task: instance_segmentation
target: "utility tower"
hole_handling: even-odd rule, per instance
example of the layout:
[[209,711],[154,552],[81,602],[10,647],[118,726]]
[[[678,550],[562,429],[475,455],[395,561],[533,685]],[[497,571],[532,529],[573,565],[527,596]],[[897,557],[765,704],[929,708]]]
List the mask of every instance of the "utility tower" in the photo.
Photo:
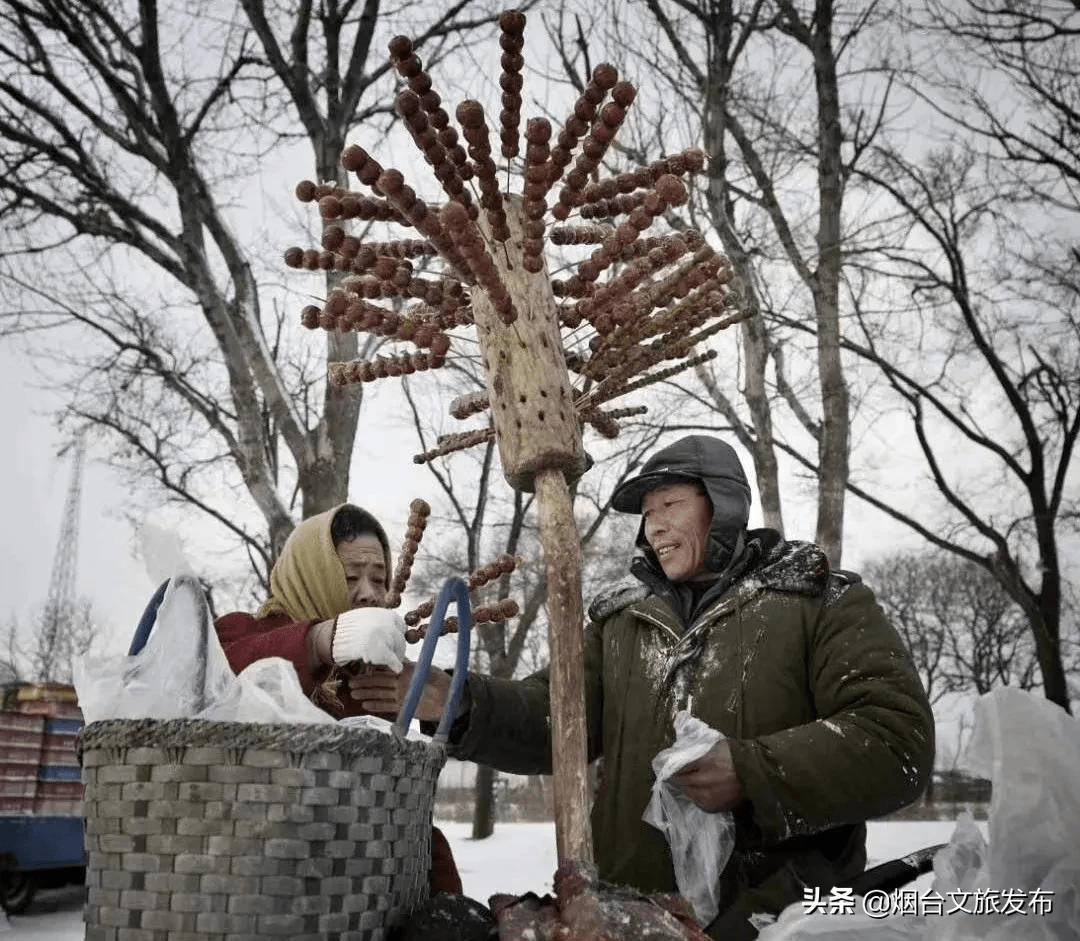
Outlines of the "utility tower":
[[84,437],[80,435],[73,445],[72,472],[63,513],[50,581],[49,591],[38,635],[33,665],[35,679],[42,682],[54,682],[60,680],[60,672],[66,669],[75,614],[74,591],[77,562],[83,462],[85,451]]

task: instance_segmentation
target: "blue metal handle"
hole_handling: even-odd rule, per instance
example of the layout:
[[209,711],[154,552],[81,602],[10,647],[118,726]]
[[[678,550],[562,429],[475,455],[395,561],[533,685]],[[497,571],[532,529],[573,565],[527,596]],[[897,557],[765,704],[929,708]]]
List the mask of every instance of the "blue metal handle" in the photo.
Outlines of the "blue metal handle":
[[467,675],[471,634],[472,618],[467,585],[459,578],[450,578],[444,585],[437,599],[426,633],[421,651],[409,688],[393,730],[399,737],[404,735],[410,725],[423,692],[430,670],[437,642],[441,634],[446,611],[452,595],[457,607],[458,625],[457,657],[449,695],[433,740],[440,742],[446,741]]
[[143,613],[138,624],[128,651],[128,656],[134,656],[141,652],[147,641],[156,619],[156,615],[171,580],[167,578],[157,589]]

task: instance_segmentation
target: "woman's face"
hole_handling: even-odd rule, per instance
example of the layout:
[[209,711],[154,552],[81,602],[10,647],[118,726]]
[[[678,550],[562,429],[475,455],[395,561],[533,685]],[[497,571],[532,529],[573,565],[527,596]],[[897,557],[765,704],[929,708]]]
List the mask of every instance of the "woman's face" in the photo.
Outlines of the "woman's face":
[[350,608],[380,606],[385,602],[386,592],[387,571],[383,547],[374,534],[365,534],[356,538],[338,543],[337,552],[342,561],[345,572]]

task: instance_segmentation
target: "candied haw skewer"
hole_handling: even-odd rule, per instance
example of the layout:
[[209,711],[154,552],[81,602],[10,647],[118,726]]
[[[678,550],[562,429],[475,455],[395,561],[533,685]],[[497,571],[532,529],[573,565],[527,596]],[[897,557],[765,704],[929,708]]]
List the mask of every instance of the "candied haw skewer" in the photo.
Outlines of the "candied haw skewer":
[[559,201],[553,208],[552,213],[557,220],[564,221],[568,217],[570,209],[584,202],[584,190],[590,176],[595,170],[625,118],[626,110],[637,96],[634,88],[629,82],[619,81],[611,88],[612,100],[600,110],[600,119],[593,126],[583,144],[581,153],[577,159],[573,170],[567,175],[566,184],[560,192]]
[[[577,314],[591,321],[594,313],[617,303],[620,299],[624,298],[646,278],[674,262],[688,250],[685,241],[676,236],[668,238],[645,255],[630,262],[627,266],[616,278],[597,288],[593,294],[581,300],[577,306]],[[616,315],[616,322],[627,319]]]
[[502,155],[509,160],[515,158],[519,152],[518,128],[520,121],[522,80],[521,71],[525,63],[521,54],[524,44],[523,34],[526,18],[520,11],[506,11],[500,17],[499,23],[501,31],[500,44],[502,49],[500,85],[502,92],[502,110],[500,115]]
[[390,357],[378,357],[374,360],[356,360],[348,362],[333,362],[328,365],[328,378],[332,385],[343,386],[359,382],[369,382],[395,375],[410,375],[415,372],[441,367],[445,362],[445,354],[439,355],[433,350],[429,353],[421,350],[410,354],[400,354]]
[[583,202],[580,208],[580,215],[582,219],[601,218],[609,218],[614,216],[628,214],[641,205],[645,197],[644,193],[617,195],[608,199],[601,199],[591,202]]
[[488,409],[490,405],[488,393],[485,391],[472,393],[457,397],[451,402],[449,410],[450,414],[459,420],[463,420]]
[[590,395],[577,408],[586,410],[612,398],[619,397],[673,377],[680,373],[716,358],[719,355],[716,350],[708,350],[682,362],[658,371],[644,375],[632,382],[624,382],[616,384],[602,394],[596,396]]
[[417,96],[420,106],[426,114],[437,141],[455,168],[454,172],[464,181],[471,178],[472,171],[463,148],[459,144],[456,130],[450,125],[448,113],[441,107],[441,98],[433,89],[430,77],[423,68],[422,62],[413,49],[412,41],[404,35],[393,38],[389,45],[391,60],[399,74],[407,80],[410,91]]
[[438,250],[441,255],[456,271],[460,277],[470,282],[474,280],[468,266],[454,245],[453,241],[440,224],[437,213],[429,210],[426,204],[418,199],[414,190],[405,184],[403,175],[398,170],[386,170],[378,178],[379,187],[385,192],[387,200],[412,222],[417,228]]
[[417,464],[427,463],[439,457],[491,440],[494,436],[494,428],[485,428],[473,431],[441,436],[436,447],[413,457],[413,462]]
[[583,280],[594,282],[604,270],[621,257],[621,252],[638,239],[639,234],[650,226],[654,218],[673,205],[679,205],[686,200],[688,194],[685,186],[676,176],[668,174],[658,180],[655,189],[647,195],[641,206],[634,210],[626,222],[620,225],[609,239],[579,266],[578,273]]
[[409,89],[398,94],[395,105],[397,113],[402,118],[429,165],[434,168],[436,176],[448,196],[464,205],[474,218],[478,212],[458,170],[439,137],[422,105],[420,96]]
[[566,226],[557,226],[552,228],[549,234],[552,243],[558,245],[574,245],[595,244],[601,242],[615,231],[611,225],[590,224],[588,225]]
[[571,162],[572,152],[580,139],[586,135],[595,116],[596,110],[608,92],[614,87],[618,80],[618,72],[614,65],[603,63],[596,67],[588,84],[582,94],[575,103],[572,114],[568,117],[551,152],[547,184],[548,188],[560,179],[566,166]]
[[401,602],[401,596],[406,587],[417,552],[424,533],[431,508],[427,502],[421,499],[414,499],[410,504],[410,510],[406,526],[406,532],[395,568],[385,606],[389,608],[397,608]]
[[[478,606],[471,611],[471,618],[474,625],[489,623],[497,623],[516,616],[520,613],[520,607],[517,601],[511,598],[503,598],[491,604]],[[429,625],[425,624],[418,627],[410,628],[405,635],[408,643],[417,643],[425,637]],[[452,616],[444,620],[442,628],[442,634],[457,633],[459,626],[458,617]]]
[[456,249],[460,254],[476,282],[487,294],[496,313],[504,323],[509,325],[518,318],[512,299],[478,230],[468,217],[466,210],[459,203],[450,202],[440,212],[444,231],[450,231]]
[[543,218],[547,209],[545,197],[547,190],[549,146],[551,127],[547,119],[535,118],[527,122],[526,135],[527,145],[526,150],[524,191],[525,237],[522,244],[522,264],[525,270],[535,274],[541,271],[543,266],[544,224]]
[[497,169],[492,159],[488,127],[482,106],[478,101],[466,100],[459,105],[456,113],[469,147],[469,155],[473,162],[481,191],[481,205],[486,211],[493,237],[499,241],[506,242],[510,237],[502,197],[497,178]]

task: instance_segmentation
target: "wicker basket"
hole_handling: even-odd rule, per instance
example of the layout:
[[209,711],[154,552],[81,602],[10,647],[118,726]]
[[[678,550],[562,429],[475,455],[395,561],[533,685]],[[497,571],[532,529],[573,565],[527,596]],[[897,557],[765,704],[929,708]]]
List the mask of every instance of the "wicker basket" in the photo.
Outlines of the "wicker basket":
[[193,720],[112,720],[92,723],[83,732],[87,866],[86,938],[90,941],[132,941],[191,938],[243,941],[272,938],[380,941],[428,896],[432,813],[436,780],[445,760],[445,745],[367,730],[315,725],[265,725]]

